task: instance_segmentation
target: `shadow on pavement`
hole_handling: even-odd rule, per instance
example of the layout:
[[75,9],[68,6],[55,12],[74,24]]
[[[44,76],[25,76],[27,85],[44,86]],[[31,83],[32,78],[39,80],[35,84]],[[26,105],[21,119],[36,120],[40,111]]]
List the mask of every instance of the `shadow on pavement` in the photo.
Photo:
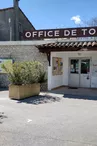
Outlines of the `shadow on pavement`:
[[0,113],[0,124],[4,123],[3,122],[3,118],[4,119],[8,117],[3,114],[5,113]]
[[68,94],[64,94],[64,96],[62,97],[67,98],[74,99],[78,99],[91,100],[97,100],[97,96],[93,96],[85,95],[78,95]]
[[18,103],[24,103],[31,104],[35,104],[35,105],[49,103],[54,102],[58,102],[62,99],[58,97],[55,97],[47,95],[41,95],[43,96],[40,95],[38,96],[36,96],[28,98],[22,100],[18,100]]

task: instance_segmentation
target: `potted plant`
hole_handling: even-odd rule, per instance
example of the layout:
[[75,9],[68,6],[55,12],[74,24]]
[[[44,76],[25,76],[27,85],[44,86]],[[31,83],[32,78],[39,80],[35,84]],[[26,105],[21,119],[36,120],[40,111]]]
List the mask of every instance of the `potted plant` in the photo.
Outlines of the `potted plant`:
[[41,73],[44,72],[43,69],[43,65],[40,63],[36,61],[31,61],[33,62],[16,62],[12,64],[10,63],[3,64],[2,67],[6,72],[7,74],[8,72],[8,77],[10,82],[9,89],[9,97],[12,99],[22,99],[33,96],[38,95],[39,95],[40,91],[40,85]]

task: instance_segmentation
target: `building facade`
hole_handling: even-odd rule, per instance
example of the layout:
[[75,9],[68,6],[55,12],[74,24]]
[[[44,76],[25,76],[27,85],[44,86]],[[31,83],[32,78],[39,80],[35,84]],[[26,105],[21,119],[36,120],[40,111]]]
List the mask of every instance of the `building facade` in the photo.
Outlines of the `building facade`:
[[88,40],[84,41],[74,40],[66,40],[64,41],[60,40],[62,41],[57,41],[53,43],[49,43],[45,45],[41,45],[38,47],[41,53],[42,52],[47,53],[47,51],[50,55],[49,59],[48,76],[48,88],[49,90],[62,86],[66,86],[74,88],[97,88],[97,41],[95,40]]
[[[5,42],[0,42],[0,61],[1,63],[3,59],[11,59],[14,61],[31,61],[36,60],[40,62],[44,65],[45,71],[47,72],[48,76],[48,88],[49,90],[62,86],[66,86],[74,88],[80,88],[78,87],[87,88],[97,88],[97,41],[92,40],[86,41],[72,40],[45,40],[40,40],[38,41],[25,41]],[[8,81],[7,74],[0,72],[0,86],[3,87],[8,87],[9,82]]]
[[[23,40],[23,31],[30,30],[35,30],[34,26],[31,23],[21,9],[18,6],[18,11],[17,9],[18,13],[16,17],[15,12],[15,7],[10,7],[12,8],[0,9],[0,41],[8,41]],[[15,19],[18,18],[17,21],[17,23]]]

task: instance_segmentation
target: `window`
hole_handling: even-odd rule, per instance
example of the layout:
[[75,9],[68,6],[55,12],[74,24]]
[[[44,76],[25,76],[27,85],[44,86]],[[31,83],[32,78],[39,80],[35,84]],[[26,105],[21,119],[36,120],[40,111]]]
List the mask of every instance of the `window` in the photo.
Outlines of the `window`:
[[88,59],[84,59],[86,60],[81,60],[81,74],[88,74],[90,71],[90,60]]
[[72,59],[70,62],[70,73],[74,73],[78,74],[79,72],[79,60],[77,59]]

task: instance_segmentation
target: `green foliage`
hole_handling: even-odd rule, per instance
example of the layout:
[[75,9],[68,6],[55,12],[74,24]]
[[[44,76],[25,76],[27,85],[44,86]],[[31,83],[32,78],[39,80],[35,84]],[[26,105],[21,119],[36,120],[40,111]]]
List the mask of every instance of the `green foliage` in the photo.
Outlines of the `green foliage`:
[[29,62],[16,62],[12,64],[10,63],[6,63],[2,65],[2,67],[6,72],[7,74],[8,72],[9,81],[10,79],[11,84],[17,85],[30,84],[37,83],[41,83],[46,81],[46,74],[45,72],[42,64],[36,61],[33,61]]
[[42,71],[44,72],[40,72],[39,83],[43,83],[47,81],[47,76],[46,72]]

